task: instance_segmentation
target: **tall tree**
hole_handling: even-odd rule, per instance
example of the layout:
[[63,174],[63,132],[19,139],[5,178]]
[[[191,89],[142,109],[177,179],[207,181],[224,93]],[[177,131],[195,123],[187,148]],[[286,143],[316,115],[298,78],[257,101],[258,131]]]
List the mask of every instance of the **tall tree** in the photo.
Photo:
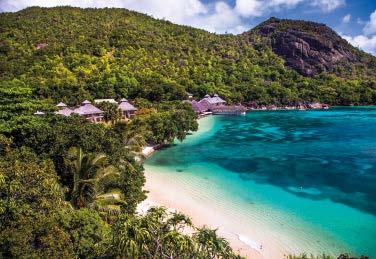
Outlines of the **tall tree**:
[[73,158],[74,170],[74,184],[72,192],[72,198],[71,202],[76,208],[91,207],[96,200],[99,201],[96,205],[109,205],[108,200],[116,201],[118,204],[121,200],[121,194],[106,193],[111,182],[118,180],[120,175],[118,171],[112,166],[107,165],[106,155],[102,154],[85,154],[81,148],[73,147],[69,151]]

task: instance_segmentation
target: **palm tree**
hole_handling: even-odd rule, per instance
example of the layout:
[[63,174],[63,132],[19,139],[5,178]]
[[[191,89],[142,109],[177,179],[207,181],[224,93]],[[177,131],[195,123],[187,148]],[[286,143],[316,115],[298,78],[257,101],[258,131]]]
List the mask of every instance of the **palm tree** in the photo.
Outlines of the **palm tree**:
[[119,218],[112,228],[113,234],[113,242],[112,253],[116,254],[121,258],[142,258],[142,255],[149,254],[149,245],[151,236],[148,227],[143,224],[142,218],[124,214],[119,217]]
[[139,128],[135,128],[131,125],[128,123],[123,122],[119,122],[115,124],[113,128],[115,132],[119,135],[126,151],[127,151],[127,156],[132,159],[137,158],[143,158],[142,150],[146,143],[144,135],[140,133],[141,129]]
[[167,227],[168,226],[170,226],[176,231],[180,231],[185,228],[191,228],[193,225],[191,219],[187,216],[183,214],[178,212],[174,212],[168,219],[166,222]]
[[94,207],[101,211],[112,211],[111,208],[119,210],[119,205],[124,202],[122,200],[122,195],[120,191],[114,193],[108,192],[108,188],[109,184],[118,180],[120,175],[118,171],[112,166],[107,166],[106,155],[102,154],[84,154],[81,148],[73,147],[69,150],[69,154],[74,158],[73,165],[74,163],[74,183],[71,201],[73,205],[78,208],[87,207]]
[[194,238],[198,244],[198,253],[203,256],[207,258],[241,258],[234,254],[227,240],[217,235],[216,231],[208,228],[204,227],[198,229],[196,233],[194,234]]

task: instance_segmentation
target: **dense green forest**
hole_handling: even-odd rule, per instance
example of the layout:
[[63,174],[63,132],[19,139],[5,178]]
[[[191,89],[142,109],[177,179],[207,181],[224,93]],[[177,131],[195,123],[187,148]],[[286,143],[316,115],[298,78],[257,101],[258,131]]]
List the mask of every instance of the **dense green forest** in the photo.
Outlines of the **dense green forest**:
[[[318,100],[332,104],[370,104],[376,102],[376,81],[369,69],[360,70],[356,78],[346,75],[324,73],[312,78],[304,77],[284,66],[283,60],[275,54],[268,45],[250,45],[248,39],[240,36],[211,34],[202,30],[176,25],[122,9],[85,9],[61,7],[57,8],[29,8],[16,13],[0,13],[0,258],[239,258],[224,239],[218,236],[215,230],[193,227],[189,218],[178,213],[169,214],[162,208],[155,208],[142,216],[135,213],[136,205],[147,197],[142,188],[145,181],[142,164],[136,158],[142,158],[141,150],[145,143],[170,144],[176,139],[183,140],[188,132],[197,130],[196,116],[189,103],[182,102],[190,92],[199,97],[207,93],[218,93],[230,102],[255,101],[263,104]],[[109,104],[102,105],[107,123],[92,124],[77,115],[66,117],[53,115],[56,103],[62,101],[72,106],[80,103],[86,98],[131,98],[139,110],[131,122],[120,121],[115,108]],[[181,229],[188,227],[195,229],[193,235],[182,234]],[[45,116],[33,115],[36,110],[45,111]]]
[[[111,97],[144,98],[153,101],[185,99],[186,90],[200,97],[207,93],[217,93],[232,102],[255,101],[261,104],[283,104],[296,101],[319,101],[334,105],[365,104],[376,104],[376,58],[353,48],[355,53],[360,56],[361,63],[351,67],[352,74],[346,72],[351,64],[339,65],[334,72],[324,72],[314,77],[305,77],[286,67],[283,59],[276,55],[268,44],[257,42],[257,36],[253,32],[251,41],[248,34],[240,35],[218,35],[190,27],[175,25],[167,21],[157,20],[145,15],[121,9],[84,9],[64,7],[46,9],[34,7],[15,13],[0,13],[0,81],[19,79],[31,88],[35,97],[42,97],[55,101],[64,101],[71,105],[86,99]],[[298,26],[313,33],[317,33],[310,23]]]

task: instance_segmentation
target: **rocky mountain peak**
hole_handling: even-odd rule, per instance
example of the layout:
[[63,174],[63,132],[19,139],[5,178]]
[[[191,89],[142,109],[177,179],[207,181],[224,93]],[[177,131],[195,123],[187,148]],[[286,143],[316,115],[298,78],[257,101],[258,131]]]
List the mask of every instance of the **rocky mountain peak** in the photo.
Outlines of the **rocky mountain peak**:
[[272,17],[243,35],[250,37],[260,37],[265,42],[271,45],[273,51],[284,59],[286,65],[306,76],[312,76],[324,71],[331,71],[338,63],[345,62],[355,63],[359,60],[357,55],[358,51],[325,24],[296,20],[279,19]]

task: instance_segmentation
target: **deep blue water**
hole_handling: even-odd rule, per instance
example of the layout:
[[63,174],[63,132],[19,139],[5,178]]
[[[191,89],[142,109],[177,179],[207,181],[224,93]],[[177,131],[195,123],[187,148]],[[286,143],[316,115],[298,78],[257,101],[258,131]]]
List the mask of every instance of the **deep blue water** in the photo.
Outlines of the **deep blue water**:
[[[226,173],[230,172],[239,176],[245,187],[247,183],[274,186],[307,202],[305,211],[301,211],[301,219],[308,221],[320,221],[320,212],[315,220],[309,210],[319,201],[328,200],[336,204],[343,204],[349,211],[349,216],[355,210],[359,212],[356,217],[356,221],[362,220],[362,214],[369,228],[359,225],[360,234],[353,231],[358,229],[353,217],[348,219],[348,226],[337,226],[328,219],[318,224],[328,232],[338,232],[340,241],[349,245],[354,253],[366,253],[372,257],[376,257],[376,122],[376,107],[337,108],[324,111],[268,111],[250,112],[243,116],[216,116],[214,126],[210,132],[198,139],[184,142],[165,149],[157,153],[146,162],[150,165],[171,168],[182,175],[192,164],[206,164],[209,171],[211,165],[222,168]],[[268,197],[273,202],[282,204],[278,197]],[[342,217],[333,210],[333,217]],[[290,207],[286,205],[284,209],[289,212]],[[347,213],[345,208],[340,213]],[[363,239],[355,236],[361,234]]]

